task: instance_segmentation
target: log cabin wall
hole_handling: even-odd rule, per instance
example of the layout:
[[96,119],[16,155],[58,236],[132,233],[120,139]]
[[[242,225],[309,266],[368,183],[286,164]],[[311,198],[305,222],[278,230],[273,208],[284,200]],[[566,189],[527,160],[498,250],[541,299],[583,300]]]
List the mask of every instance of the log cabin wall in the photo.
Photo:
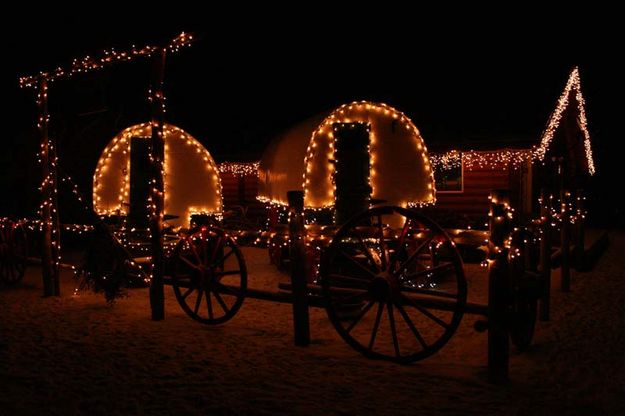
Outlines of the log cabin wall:
[[258,194],[258,176],[253,174],[240,175],[228,172],[221,172],[222,190],[222,194],[225,211],[236,210],[240,207],[247,209],[246,214],[247,219],[256,223],[263,224],[267,214],[265,204],[259,202],[256,198]]
[[447,211],[456,215],[466,217],[471,220],[476,221],[486,219],[489,208],[489,201],[488,197],[491,191],[495,189],[501,189],[510,191],[512,206],[518,206],[519,195],[521,180],[521,173],[520,169],[513,169],[509,167],[496,169],[485,167],[481,168],[475,166],[472,170],[464,169],[463,174],[463,191],[459,192],[437,192],[435,210],[438,211]]

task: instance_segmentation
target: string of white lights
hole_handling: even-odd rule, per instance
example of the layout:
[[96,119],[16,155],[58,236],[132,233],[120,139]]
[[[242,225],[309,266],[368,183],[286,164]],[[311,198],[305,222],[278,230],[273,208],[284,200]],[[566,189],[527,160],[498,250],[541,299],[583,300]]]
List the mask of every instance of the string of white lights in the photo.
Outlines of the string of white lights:
[[[66,67],[58,67],[51,71],[42,71],[36,75],[20,77],[19,81],[21,88],[33,87],[37,87],[39,79],[43,78],[51,82],[60,79],[69,78],[75,75],[101,69],[119,62],[127,61],[131,61],[139,57],[145,57],[150,56],[160,48],[156,46],[149,46],[137,47],[133,45],[129,50],[121,51],[117,51],[113,49],[103,51],[97,56],[88,55],[80,58],[76,58],[72,60],[71,64]],[[193,41],[193,35],[182,32],[171,41],[166,47],[169,52],[176,52],[182,48],[191,45]]]

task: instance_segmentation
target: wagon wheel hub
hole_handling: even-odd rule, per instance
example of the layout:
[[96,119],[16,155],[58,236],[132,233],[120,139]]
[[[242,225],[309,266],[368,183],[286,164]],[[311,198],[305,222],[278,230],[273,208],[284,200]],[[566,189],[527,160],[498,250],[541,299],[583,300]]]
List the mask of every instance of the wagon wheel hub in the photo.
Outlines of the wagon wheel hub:
[[208,290],[212,290],[215,286],[215,282],[219,282],[219,276],[217,276],[219,269],[214,267],[208,266],[201,266],[200,275],[200,281],[202,287]]
[[369,292],[374,300],[381,302],[387,302],[400,297],[400,288],[399,283],[396,277],[387,271],[383,271],[376,276],[371,282],[369,288]]

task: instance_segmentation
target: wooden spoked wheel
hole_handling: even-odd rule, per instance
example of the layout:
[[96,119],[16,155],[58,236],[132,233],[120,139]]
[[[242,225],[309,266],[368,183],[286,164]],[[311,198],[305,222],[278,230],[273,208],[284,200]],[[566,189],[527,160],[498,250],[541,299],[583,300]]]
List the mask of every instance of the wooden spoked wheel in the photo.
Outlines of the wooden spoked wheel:
[[11,285],[20,281],[23,277],[26,269],[27,253],[27,244],[25,231],[21,225],[12,221],[4,221],[0,223],[0,281],[6,284]]
[[172,260],[172,283],[175,295],[183,310],[194,319],[205,324],[214,325],[223,323],[231,319],[237,312],[241,306],[245,296],[247,285],[247,273],[246,266],[242,253],[232,238],[221,229],[209,226],[205,226],[182,238],[173,252]]
[[384,206],[371,209],[353,218],[340,228],[322,258],[320,276],[328,315],[337,332],[349,345],[369,358],[384,359],[400,363],[407,363],[423,359],[435,353],[450,339],[460,323],[466,305],[467,287],[461,259],[454,244],[444,231],[432,221],[412,210],[399,207]]

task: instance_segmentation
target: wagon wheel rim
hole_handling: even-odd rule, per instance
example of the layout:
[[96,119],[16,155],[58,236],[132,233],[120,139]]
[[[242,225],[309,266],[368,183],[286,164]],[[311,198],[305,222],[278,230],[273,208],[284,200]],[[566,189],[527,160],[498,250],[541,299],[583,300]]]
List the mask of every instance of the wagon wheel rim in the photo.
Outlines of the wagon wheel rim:
[[214,325],[223,323],[233,318],[241,307],[245,296],[247,285],[247,273],[245,261],[242,253],[232,238],[222,230],[215,227],[203,227],[180,240],[173,254],[172,283],[175,295],[182,309],[192,318],[205,324]]
[[4,223],[0,226],[0,280],[7,284],[11,285],[20,281],[23,277],[26,269],[27,253],[27,249],[26,236],[24,230],[21,225],[12,222]]
[[351,219],[336,234],[322,259],[320,274],[327,313],[337,332],[349,345],[369,358],[383,359],[401,363],[407,363],[423,359],[433,354],[445,345],[458,327],[465,310],[467,287],[461,259],[452,241],[440,227],[426,217],[412,210],[391,206],[373,208]]

